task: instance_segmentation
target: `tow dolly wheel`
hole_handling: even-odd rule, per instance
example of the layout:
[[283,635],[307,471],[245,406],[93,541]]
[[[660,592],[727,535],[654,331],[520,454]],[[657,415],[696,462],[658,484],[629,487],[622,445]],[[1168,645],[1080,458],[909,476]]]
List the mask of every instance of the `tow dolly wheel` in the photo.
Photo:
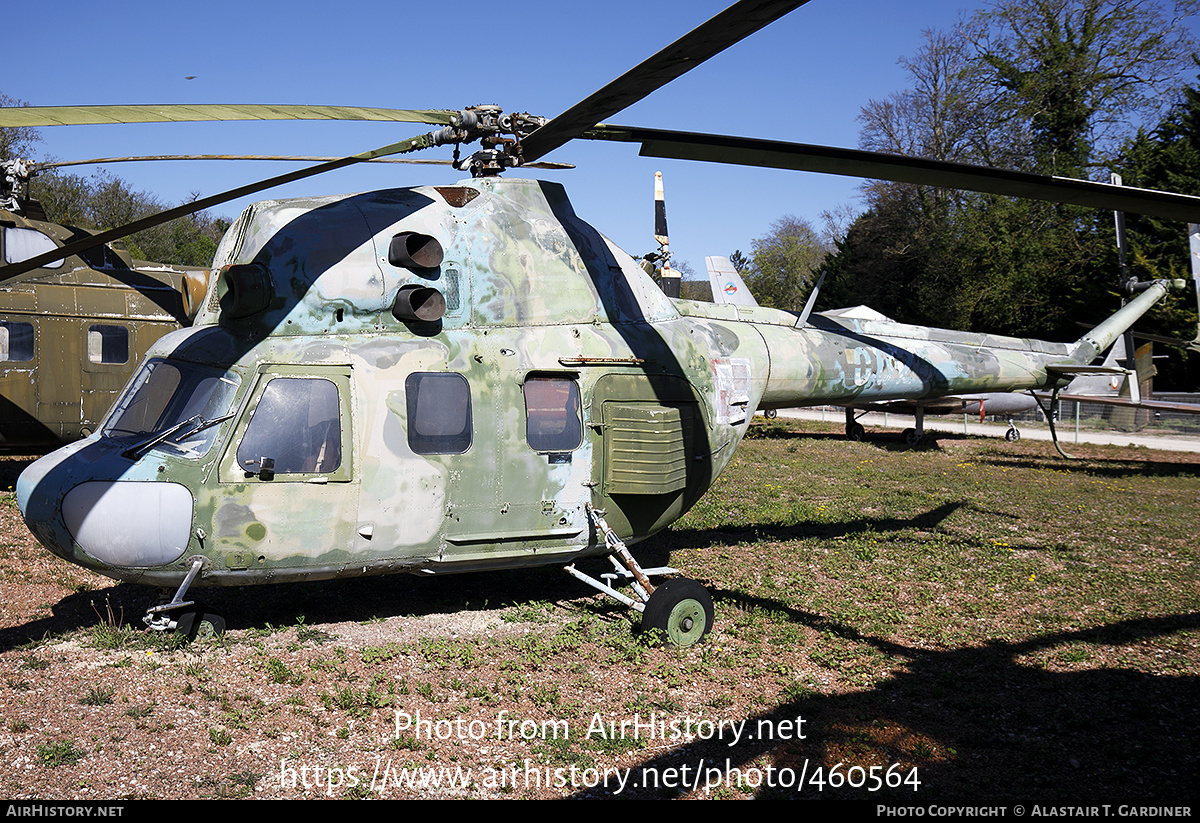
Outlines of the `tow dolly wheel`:
[[643,612],[641,625],[642,631],[658,630],[669,645],[684,648],[694,645],[710,632],[714,622],[714,610],[711,596],[705,587],[693,580],[684,578],[672,578],[658,586],[647,602]]
[[200,603],[196,604],[180,612],[177,619],[176,633],[184,635],[190,642],[202,637],[213,637],[223,634],[226,629],[226,623],[223,616]]

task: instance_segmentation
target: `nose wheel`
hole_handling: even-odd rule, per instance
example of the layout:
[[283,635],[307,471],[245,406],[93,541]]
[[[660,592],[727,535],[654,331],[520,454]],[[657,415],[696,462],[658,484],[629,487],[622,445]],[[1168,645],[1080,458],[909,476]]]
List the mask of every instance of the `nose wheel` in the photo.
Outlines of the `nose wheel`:
[[658,630],[669,645],[682,648],[694,645],[710,632],[714,621],[714,612],[711,595],[699,582],[685,578],[671,578],[659,585],[646,603],[642,616],[641,631]]
[[198,602],[177,614],[175,632],[185,636],[190,641],[202,638],[214,637],[224,633],[226,629],[226,622],[223,616]]

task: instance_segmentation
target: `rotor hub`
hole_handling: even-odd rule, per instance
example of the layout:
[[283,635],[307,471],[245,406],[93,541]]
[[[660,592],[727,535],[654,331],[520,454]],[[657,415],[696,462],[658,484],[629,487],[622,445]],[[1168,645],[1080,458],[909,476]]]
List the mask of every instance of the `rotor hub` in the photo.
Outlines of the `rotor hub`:
[[[497,105],[488,104],[470,107],[457,113],[452,124],[427,135],[429,147],[452,144],[456,145],[455,169],[469,168],[473,177],[495,176],[508,168],[523,165],[521,147],[523,139],[547,122],[546,118],[520,113],[506,113]],[[457,155],[457,145],[470,143],[478,140],[483,148],[461,162]]]

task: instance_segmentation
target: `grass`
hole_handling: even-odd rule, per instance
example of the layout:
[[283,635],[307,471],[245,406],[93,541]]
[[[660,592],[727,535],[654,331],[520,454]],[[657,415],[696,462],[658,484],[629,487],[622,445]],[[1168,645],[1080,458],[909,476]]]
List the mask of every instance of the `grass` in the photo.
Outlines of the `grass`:
[[[272,774],[280,762],[324,762],[337,746],[337,763],[368,764],[381,755],[409,765],[521,766],[526,758],[557,768],[633,767],[664,775],[683,765],[726,763],[742,772],[708,794],[732,797],[826,797],[909,803],[1015,802],[1033,796],[1070,805],[1188,800],[1200,754],[1200,586],[1197,582],[1200,458],[1100,447],[1080,448],[1084,459],[1064,462],[1046,444],[944,439],[938,448],[913,452],[885,439],[850,444],[830,424],[757,423],[731,465],[687,516],[633,550],[644,566],[671,565],[710,588],[718,623],[705,643],[687,650],[663,649],[631,630],[638,618],[603,601],[553,569],[416,581],[400,578],[335,581],[317,589],[267,588],[281,605],[259,617],[246,616],[233,644],[162,655],[164,692],[139,693],[123,724],[166,722],[164,707],[182,699],[198,719],[173,730],[180,744],[230,754],[284,738],[288,748],[236,766],[248,774]],[[753,732],[740,740],[695,734],[668,740],[584,733],[597,719],[616,724],[635,718],[677,722],[745,723]],[[8,693],[16,701],[71,669],[55,647],[13,648],[8,675],[33,684]],[[392,729],[397,711],[430,722],[476,721],[483,737]],[[756,785],[754,769],[819,770],[822,782],[784,788]],[[436,629],[464,610],[495,618],[489,631],[445,634]],[[331,628],[340,621],[359,627],[372,614],[365,643],[344,643]],[[41,736],[33,708],[5,720],[13,733]],[[849,784],[872,770],[893,782],[876,792]],[[246,781],[217,789],[252,796],[269,781]],[[404,635],[408,614],[422,616],[435,631]],[[635,796],[688,795],[677,787],[646,787]],[[547,720],[570,724],[571,738],[545,734]],[[137,645],[127,640],[106,653],[115,660]]]
[[74,741],[66,740],[43,744],[37,746],[37,757],[42,764],[51,768],[67,765],[75,765],[87,754],[77,747]]

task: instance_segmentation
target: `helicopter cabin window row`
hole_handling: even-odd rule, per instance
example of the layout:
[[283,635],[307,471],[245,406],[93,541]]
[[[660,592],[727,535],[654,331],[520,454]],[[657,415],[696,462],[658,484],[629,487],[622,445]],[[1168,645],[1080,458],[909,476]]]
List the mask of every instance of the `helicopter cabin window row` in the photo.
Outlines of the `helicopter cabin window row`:
[[0,323],[0,362],[25,362],[32,361],[34,356],[34,327],[31,323],[4,321]]
[[[87,331],[87,349],[89,361],[98,364],[123,364],[129,362],[129,330],[123,326],[93,325]],[[33,360],[35,334],[33,324],[21,322],[3,321],[0,325],[0,362],[27,362]]]
[[[472,411],[469,385],[463,376],[455,373],[414,373],[406,379],[409,445],[416,454],[456,454],[466,452],[472,444]],[[523,385],[526,413],[526,438],[529,446],[539,452],[562,452],[574,450],[583,441],[579,387],[574,379],[554,376],[532,376]]]
[[[32,229],[8,226],[4,228],[3,238],[4,242],[4,259],[7,264],[18,263],[43,253],[55,250],[59,247],[51,238],[39,231]],[[58,259],[42,266],[42,268],[61,268],[64,263],[64,259]]]

